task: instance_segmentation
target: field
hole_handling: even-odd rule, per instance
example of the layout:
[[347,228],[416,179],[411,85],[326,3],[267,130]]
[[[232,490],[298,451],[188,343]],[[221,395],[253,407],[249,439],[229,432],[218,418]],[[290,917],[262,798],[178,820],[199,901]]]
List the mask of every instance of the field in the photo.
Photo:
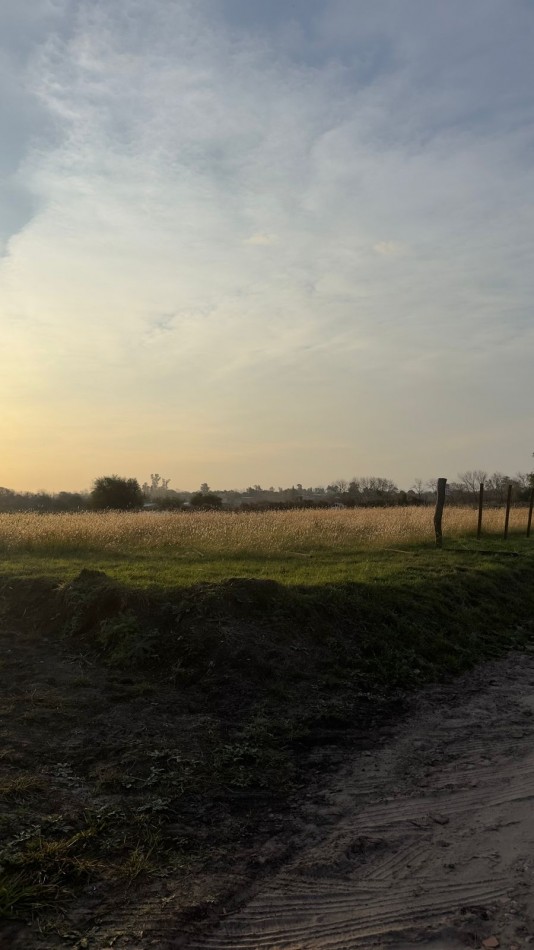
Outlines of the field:
[[0,945],[18,948],[176,946],[230,906],[263,874],[283,862],[305,790],[360,743],[376,744],[390,720],[398,719],[410,690],[449,677],[513,648],[531,650],[534,636],[534,539],[525,539],[526,510],[512,511],[510,540],[502,541],[503,511],[486,512],[484,540],[476,542],[476,511],[463,509],[446,510],[443,551],[433,545],[431,508],[253,513],[0,515],[0,919]]
[[[397,549],[411,549],[415,545],[433,545],[432,509],[425,507],[332,510],[298,510],[251,513],[198,512],[194,513],[151,513],[9,514],[0,515],[0,569],[22,574],[70,577],[88,564],[130,584],[184,586],[200,581],[216,582],[231,577],[271,578],[285,584],[312,584],[353,580],[356,557],[362,569],[371,570],[381,559],[381,553]],[[445,542],[466,542],[476,535],[477,511],[467,508],[448,508],[444,517]],[[503,533],[504,511],[492,508],[484,513],[484,535],[490,542]],[[524,535],[527,515],[523,507],[511,510],[510,533],[513,538]]]

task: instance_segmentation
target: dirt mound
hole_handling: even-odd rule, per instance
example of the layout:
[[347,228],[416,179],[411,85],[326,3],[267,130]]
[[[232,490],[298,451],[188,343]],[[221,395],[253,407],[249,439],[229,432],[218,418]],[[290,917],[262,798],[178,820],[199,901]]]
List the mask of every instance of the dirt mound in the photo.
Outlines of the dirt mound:
[[[355,935],[352,905],[365,906],[369,928],[385,926],[380,902],[398,879],[402,900],[411,899],[404,867],[403,840],[418,847],[445,830],[457,820],[444,793],[432,791],[429,825],[421,772],[405,787],[402,770],[425,760],[430,768],[443,756],[438,742],[426,761],[409,742],[404,759],[392,751],[375,775],[355,753],[366,749],[374,757],[403,712],[407,689],[465,670],[482,657],[497,657],[512,646],[529,646],[533,631],[534,589],[527,565],[493,566],[487,571],[442,572],[441,560],[432,575],[407,568],[399,583],[343,584],[311,588],[284,588],[273,582],[238,580],[180,590],[130,590],[97,571],[86,571],[61,587],[45,581],[0,580],[2,659],[0,818],[0,912],[28,923],[12,946],[52,948],[64,939],[95,946],[170,946],[180,930],[192,937],[224,912],[237,945],[257,946],[252,918],[228,916],[258,889],[261,940],[266,948],[283,939],[316,941],[320,922],[342,948]],[[306,782],[318,786],[348,757],[351,765],[315,799],[307,797]],[[418,928],[439,898],[420,894]],[[323,910],[310,931],[310,896]],[[349,808],[350,819],[331,840],[326,838]],[[501,704],[499,710],[506,728],[516,727]],[[490,892],[469,896],[492,907]],[[417,742],[432,718],[427,707]],[[446,726],[458,742],[452,716]],[[497,781],[499,795],[505,786],[504,772]],[[222,930],[208,938],[220,943]],[[387,877],[389,854],[394,871]]]

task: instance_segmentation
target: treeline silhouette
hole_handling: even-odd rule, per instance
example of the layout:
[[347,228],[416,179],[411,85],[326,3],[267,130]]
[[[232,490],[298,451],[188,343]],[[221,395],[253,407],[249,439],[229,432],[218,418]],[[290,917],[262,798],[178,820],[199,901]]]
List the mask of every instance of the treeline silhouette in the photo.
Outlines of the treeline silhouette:
[[71,492],[62,491],[56,494],[49,493],[42,491],[34,493],[28,492],[18,492],[8,488],[0,487],[0,512],[22,512],[26,511],[39,512],[72,512],[85,510],[89,509],[89,493]]
[[[154,474],[140,487],[136,479],[126,479],[116,475],[102,476],[94,481],[92,491],[80,492],[20,492],[0,486],[0,512],[38,512],[47,513],[78,512],[107,508],[174,510],[217,509],[250,511],[281,510],[299,508],[415,506],[431,504],[435,501],[436,478],[426,482],[417,478],[408,490],[401,489],[390,479],[372,476],[336,480],[326,486],[306,487],[299,483],[288,488],[271,486],[267,489],[258,484],[242,490],[212,490],[207,483],[202,483],[198,492],[169,489],[170,479]],[[480,483],[485,483],[485,505],[501,506],[505,503],[508,487],[512,486],[514,504],[527,504],[534,484],[534,473],[517,473],[514,477],[499,473],[490,474],[479,469],[458,474],[458,480],[447,483],[447,504],[460,506],[477,504]]]

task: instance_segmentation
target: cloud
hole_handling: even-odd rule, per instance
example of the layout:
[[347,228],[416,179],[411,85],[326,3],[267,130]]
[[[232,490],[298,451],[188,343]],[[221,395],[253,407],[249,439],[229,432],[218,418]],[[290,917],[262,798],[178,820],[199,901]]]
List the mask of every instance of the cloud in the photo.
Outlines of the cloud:
[[27,186],[23,175],[19,173],[20,166],[30,149],[39,141],[50,143],[54,140],[55,128],[47,109],[42,107],[37,96],[33,94],[28,75],[28,66],[47,30],[59,23],[61,12],[60,4],[45,3],[39,4],[29,2],[22,8],[17,4],[3,10],[0,37],[0,84],[3,92],[0,101],[0,128],[2,132],[2,147],[0,154],[0,257],[6,250],[9,238],[23,228],[37,210],[38,204],[36,197]]
[[261,233],[257,233],[246,239],[245,239],[244,243],[246,244],[258,246],[270,246],[274,245],[278,243],[278,239],[276,235],[272,234]]
[[397,256],[405,252],[405,247],[400,242],[390,241],[380,241],[373,245],[373,249],[377,254],[385,256]]
[[[449,421],[472,399],[479,421],[494,395],[503,345],[517,385],[502,397],[512,417],[531,399],[527,356],[532,356],[531,328],[533,213],[525,198],[533,189],[530,44],[534,15],[520,0],[476,0],[437,7],[418,0],[377,5],[341,0],[255,5],[236,0],[221,5],[213,0],[97,3],[32,4],[10,24],[14,53],[5,70],[8,114],[12,127],[3,214],[8,253],[0,269],[4,343],[10,347],[2,379],[6,400],[16,390],[22,406],[47,405],[54,420],[61,406],[112,405],[163,414],[170,421],[181,412],[199,432],[208,416],[219,424],[227,444],[245,437],[254,451],[259,422],[275,444],[296,440],[301,427],[312,427],[318,440],[331,432],[339,444],[378,445],[372,426],[403,453],[396,407],[425,404],[418,424],[423,444],[432,430],[431,402],[446,398]],[[13,353],[23,361],[26,379],[14,380]],[[442,369],[455,384],[447,396],[439,378]]]

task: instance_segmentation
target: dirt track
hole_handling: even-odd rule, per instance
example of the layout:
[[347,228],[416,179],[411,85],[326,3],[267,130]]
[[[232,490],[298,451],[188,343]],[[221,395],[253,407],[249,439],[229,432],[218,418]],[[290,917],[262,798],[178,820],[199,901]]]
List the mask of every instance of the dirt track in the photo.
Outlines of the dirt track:
[[486,665],[447,686],[427,689],[415,700],[412,713],[376,751],[360,753],[319,792],[309,793],[292,859],[277,874],[264,880],[239,910],[230,914],[209,934],[177,943],[196,950],[350,950],[385,947],[400,950],[452,950],[468,947],[499,946],[513,950],[534,944],[534,656],[516,654]]

